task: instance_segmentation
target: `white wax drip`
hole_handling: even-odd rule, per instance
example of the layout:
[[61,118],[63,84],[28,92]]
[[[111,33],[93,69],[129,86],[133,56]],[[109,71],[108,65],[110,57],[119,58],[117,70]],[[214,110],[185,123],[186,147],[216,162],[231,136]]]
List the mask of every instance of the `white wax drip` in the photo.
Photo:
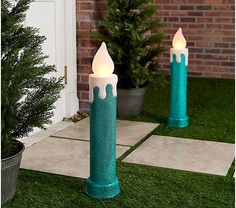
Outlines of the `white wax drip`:
[[179,63],[181,62],[181,54],[184,54],[185,56],[185,65],[188,66],[188,50],[187,48],[179,50],[177,49],[171,48],[170,51],[170,61],[172,64],[173,60],[173,54],[177,55],[176,56],[176,60],[178,64]]
[[113,96],[117,96],[117,87],[116,87],[118,79],[117,75],[113,74],[111,76],[107,77],[99,77],[94,74],[90,74],[89,77],[89,102],[92,103],[94,98],[93,91],[95,87],[97,87],[99,88],[98,97],[101,99],[105,99],[106,97],[106,86],[109,84],[113,85],[112,86],[112,92]]

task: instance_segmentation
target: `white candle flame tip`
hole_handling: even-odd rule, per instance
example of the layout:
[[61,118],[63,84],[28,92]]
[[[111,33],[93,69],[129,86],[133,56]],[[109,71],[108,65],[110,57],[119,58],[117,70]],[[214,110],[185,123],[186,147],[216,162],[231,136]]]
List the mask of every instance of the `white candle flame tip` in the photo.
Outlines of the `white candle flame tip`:
[[99,77],[106,77],[111,76],[114,70],[114,64],[107,50],[107,48],[105,42],[102,42],[101,46],[100,47],[95,55],[95,56],[92,63],[92,69],[95,75]]
[[186,41],[182,33],[182,29],[180,27],[177,32],[176,32],[172,41],[172,45],[174,49],[180,50],[185,48],[186,46]]

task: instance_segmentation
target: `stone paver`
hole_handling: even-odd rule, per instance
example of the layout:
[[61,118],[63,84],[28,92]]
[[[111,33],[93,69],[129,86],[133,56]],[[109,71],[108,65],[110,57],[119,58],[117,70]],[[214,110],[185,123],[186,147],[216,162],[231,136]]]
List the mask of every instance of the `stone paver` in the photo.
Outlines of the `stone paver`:
[[[133,121],[121,120],[117,120],[117,144],[131,146],[135,145],[135,144],[143,138],[149,133],[156,128],[160,124],[154,123],[139,122]],[[89,140],[89,118],[86,118],[73,125],[66,128],[52,135],[58,137],[77,139],[80,140]]]
[[71,122],[62,121],[50,126],[45,130],[41,130],[41,128],[38,132],[31,135],[22,139],[18,139],[22,142],[23,142],[26,148],[48,137],[53,134],[70,126],[75,125],[73,124],[75,123]]
[[234,158],[234,144],[196,140],[162,136],[153,135],[142,144],[123,160],[125,162],[135,163],[168,168],[178,169],[182,170],[212,174],[225,176],[229,169]]
[[[21,168],[35,170],[52,173],[70,176],[85,178],[89,177],[89,142],[85,141],[81,141],[68,139],[64,139],[53,137],[49,137],[31,146],[24,151],[21,166]],[[125,152],[129,149],[129,147],[117,146],[117,157],[121,156]]]

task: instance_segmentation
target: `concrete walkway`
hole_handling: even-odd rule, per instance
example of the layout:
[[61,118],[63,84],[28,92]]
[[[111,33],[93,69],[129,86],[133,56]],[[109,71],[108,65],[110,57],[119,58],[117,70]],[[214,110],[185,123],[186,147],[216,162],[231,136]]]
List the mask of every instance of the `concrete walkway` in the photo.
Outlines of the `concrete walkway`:
[[[21,168],[29,169],[77,177],[86,178],[89,176],[89,117],[76,123],[66,122],[61,122],[55,126],[50,128],[45,132],[38,133],[24,140],[27,148],[23,154]],[[168,137],[153,135],[128,155],[122,162],[125,162],[177,169],[225,176],[234,158],[234,144],[196,140],[182,138]],[[129,148],[133,146],[155,129],[159,124],[131,121],[117,120],[117,158],[124,154]]]
[[[85,178],[89,177],[89,117],[76,123],[66,122],[61,122],[55,126],[50,128],[45,132],[40,132],[23,141],[26,145],[27,149],[24,151],[21,166],[21,168],[41,171],[46,172],[78,177]],[[117,120],[117,158],[124,154],[130,147],[134,145],[156,128],[159,124],[139,122],[121,120]],[[58,132],[54,130],[58,128]]]

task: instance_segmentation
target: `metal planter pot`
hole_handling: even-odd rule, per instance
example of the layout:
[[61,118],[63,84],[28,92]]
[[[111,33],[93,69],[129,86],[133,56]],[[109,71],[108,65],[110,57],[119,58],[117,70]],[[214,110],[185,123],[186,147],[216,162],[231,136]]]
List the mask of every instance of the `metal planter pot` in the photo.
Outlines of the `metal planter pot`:
[[119,89],[118,87],[117,98],[117,112],[118,116],[122,118],[135,115],[138,115],[141,111],[144,100],[145,93],[147,89],[147,87],[145,87],[143,88],[124,89]]
[[22,157],[22,154],[25,148],[23,143],[19,142],[22,148],[21,149],[18,153],[12,156],[1,160],[1,204],[11,200],[14,196],[16,188],[16,183]]

